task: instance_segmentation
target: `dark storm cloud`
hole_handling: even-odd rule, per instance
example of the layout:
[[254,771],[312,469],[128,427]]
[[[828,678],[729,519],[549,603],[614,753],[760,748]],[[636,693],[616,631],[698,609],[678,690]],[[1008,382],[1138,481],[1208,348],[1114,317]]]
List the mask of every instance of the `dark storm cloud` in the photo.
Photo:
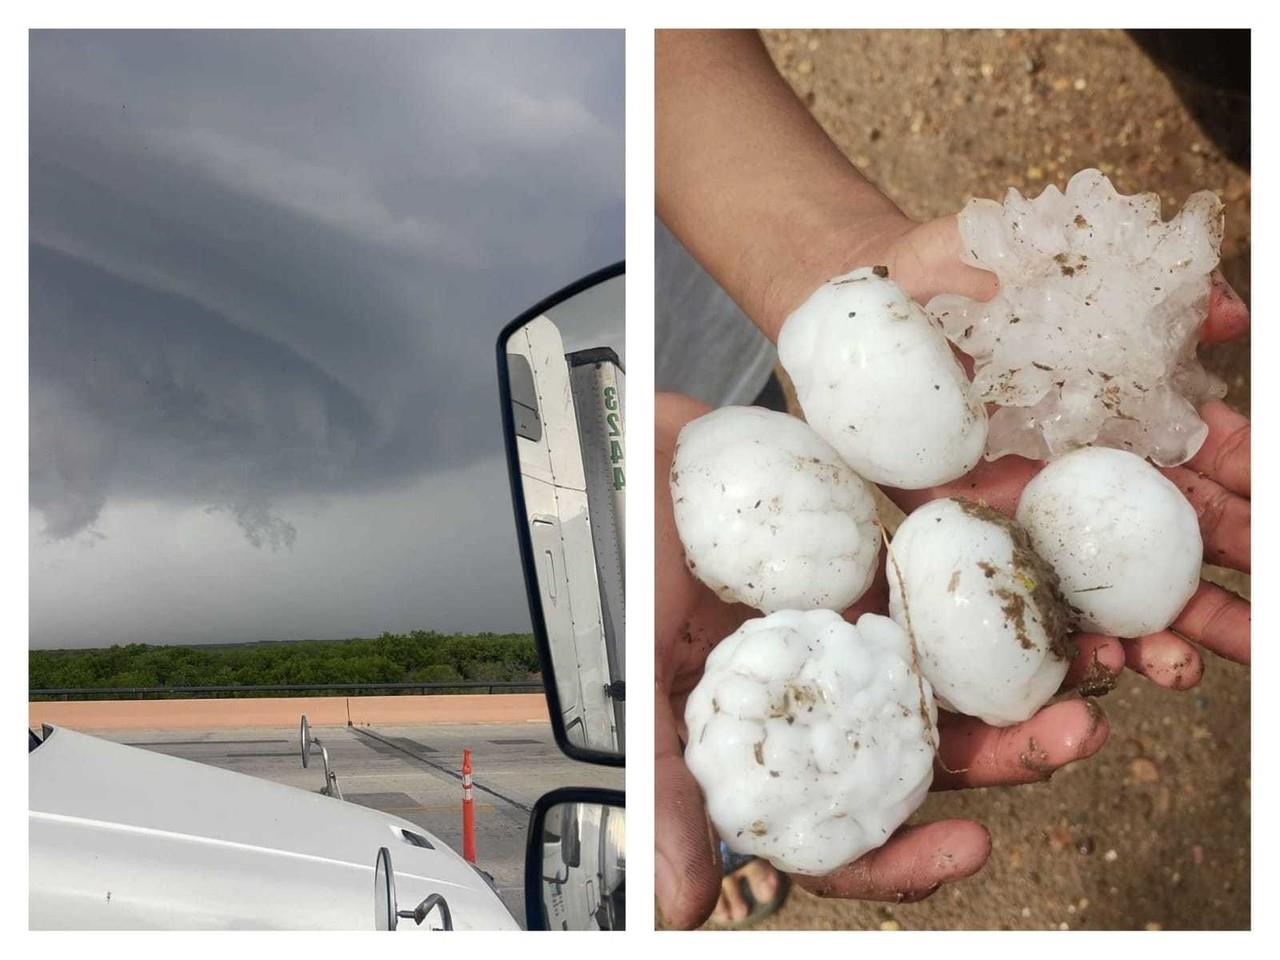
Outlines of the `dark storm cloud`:
[[[565,282],[622,256],[623,84],[621,36],[584,33],[72,33],[33,33],[30,58],[31,418],[31,502],[54,539],[90,530],[105,506],[116,500],[196,504],[225,512],[255,545],[289,545],[297,536],[296,522],[273,506],[285,496],[360,494],[387,490],[500,453],[492,345],[501,323]],[[495,512],[493,537],[507,552],[510,517]]]

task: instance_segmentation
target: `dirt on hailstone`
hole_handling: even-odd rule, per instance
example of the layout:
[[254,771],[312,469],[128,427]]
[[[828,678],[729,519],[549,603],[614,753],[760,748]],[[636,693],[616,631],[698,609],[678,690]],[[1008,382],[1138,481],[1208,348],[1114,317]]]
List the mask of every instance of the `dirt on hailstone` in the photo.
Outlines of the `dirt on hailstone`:
[[[841,149],[882,190],[916,219],[954,213],[972,196],[1000,198],[1010,185],[1032,195],[1090,165],[1101,169],[1123,193],[1156,191],[1168,217],[1197,189],[1215,189],[1226,205],[1222,270],[1247,303],[1250,289],[1250,178],[1247,170],[1232,163],[1198,125],[1170,79],[1121,31],[768,31],[765,40],[781,71]],[[1250,927],[1250,670],[1207,655],[1203,681],[1190,692],[1165,691],[1128,672],[1100,702],[1112,725],[1109,741],[1097,756],[1059,771],[1049,783],[933,794],[912,821],[971,816],[992,832],[992,857],[984,870],[914,905],[823,900],[794,888],[785,907],[761,926],[771,929],[1241,929]],[[1208,366],[1229,382],[1228,402],[1247,415],[1250,405],[1248,339],[1201,351]],[[1249,577],[1213,569],[1208,576],[1247,597]]]

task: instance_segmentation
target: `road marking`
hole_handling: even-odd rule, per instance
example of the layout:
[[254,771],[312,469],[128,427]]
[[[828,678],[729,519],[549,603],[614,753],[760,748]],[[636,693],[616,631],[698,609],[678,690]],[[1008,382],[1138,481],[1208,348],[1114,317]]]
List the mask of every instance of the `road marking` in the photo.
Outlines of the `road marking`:
[[[366,736],[402,753],[409,757],[454,779],[460,781],[464,780],[461,774],[418,754],[411,751],[401,745],[383,737],[366,728],[353,726],[349,729],[362,736]],[[531,807],[498,792],[482,784],[476,783],[475,788],[507,803],[526,814],[533,812]]]

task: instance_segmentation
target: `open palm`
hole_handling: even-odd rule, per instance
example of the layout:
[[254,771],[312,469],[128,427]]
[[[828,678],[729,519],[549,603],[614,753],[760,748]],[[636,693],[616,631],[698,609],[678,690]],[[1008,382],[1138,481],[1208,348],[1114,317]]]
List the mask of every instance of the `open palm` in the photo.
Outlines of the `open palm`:
[[[677,927],[697,926],[711,913],[720,890],[721,876],[708,828],[701,792],[682,757],[683,703],[700,678],[710,648],[758,612],[744,606],[725,604],[688,572],[675,526],[667,479],[681,426],[709,409],[684,395],[659,395],[655,409],[655,707],[656,893],[665,922]],[[1092,699],[1076,697],[1053,703],[1022,724],[998,729],[968,717],[939,712],[940,748],[933,789],[1015,784],[1044,779],[1065,764],[1094,754],[1110,732],[1101,708]],[[1203,666],[1192,640],[1221,655],[1246,663],[1249,656],[1249,604],[1205,582],[1169,631],[1130,640],[1092,635],[1077,636],[1079,654],[1067,675],[1066,686],[1103,686],[1127,665],[1164,686],[1184,689],[1198,682]],[[902,828],[882,847],[825,877],[796,877],[798,883],[821,895],[904,901],[928,896],[942,883],[972,875],[986,862],[990,844],[985,828],[972,820],[951,820]],[[1201,410],[1211,430],[1203,449],[1187,465],[1165,471],[1197,509],[1209,561],[1249,570],[1249,422],[1219,402]],[[945,291],[985,299],[997,289],[992,275],[960,264],[956,219],[947,217],[888,236],[878,259],[917,301]],[[982,501],[1011,515],[1023,487],[1043,465],[1014,456],[981,465],[964,478],[940,487],[916,491],[885,490],[906,511],[937,497],[956,495]],[[1204,331],[1205,340],[1227,340],[1248,328],[1248,310],[1218,277]],[[887,593],[882,569],[873,587],[845,616],[887,610]]]
[[[1206,562],[1245,572],[1250,570],[1250,421],[1220,401],[1210,401],[1199,411],[1210,429],[1204,445],[1187,464],[1162,471],[1185,495],[1199,517]],[[1250,604],[1211,583],[1204,582],[1169,630],[1141,638],[1082,637],[1082,647],[1106,666],[1127,665],[1162,686],[1184,690],[1197,684],[1204,669],[1200,654],[1192,641],[1221,656],[1247,664],[1250,656]],[[998,289],[993,275],[960,263],[960,241],[956,218],[950,217],[911,227],[891,237],[883,249],[892,276],[920,303],[940,293],[948,292],[988,300]],[[886,494],[906,512],[938,497],[959,496],[982,501],[1008,515],[1013,514],[1022,490],[1044,463],[1008,455],[994,462],[984,462],[963,478],[938,487],[911,491],[886,489]],[[1223,342],[1240,336],[1248,329],[1249,311],[1219,273],[1214,274],[1207,319],[1201,330],[1202,343]]]

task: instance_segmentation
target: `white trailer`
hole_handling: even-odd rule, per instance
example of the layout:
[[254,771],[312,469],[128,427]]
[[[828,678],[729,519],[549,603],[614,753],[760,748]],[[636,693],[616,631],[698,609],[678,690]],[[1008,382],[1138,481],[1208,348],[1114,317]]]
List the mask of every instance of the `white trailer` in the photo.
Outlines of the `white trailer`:
[[[617,522],[620,512],[602,502],[597,476],[600,458],[583,450],[600,443],[600,438],[583,437],[581,422],[607,424],[612,413],[621,432],[621,370],[604,375],[595,361],[577,366],[583,373],[574,378],[557,325],[540,316],[512,334],[506,347],[523,495],[547,636],[555,662],[566,666],[555,671],[562,716],[569,742],[585,747],[615,751],[623,750],[623,668],[620,549],[602,540],[593,523]],[[613,472],[610,468],[608,500],[613,501]],[[608,558],[601,576],[600,555]],[[617,411],[603,409],[606,403],[618,406]],[[625,483],[625,473],[620,466],[617,476]],[[593,394],[591,381],[601,384]]]

